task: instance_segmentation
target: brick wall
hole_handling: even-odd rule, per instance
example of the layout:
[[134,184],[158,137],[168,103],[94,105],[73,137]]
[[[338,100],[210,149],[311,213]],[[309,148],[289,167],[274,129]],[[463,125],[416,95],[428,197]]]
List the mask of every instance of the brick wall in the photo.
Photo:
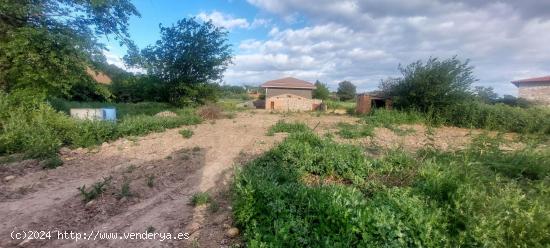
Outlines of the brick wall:
[[520,84],[518,89],[519,93],[518,96],[525,99],[544,105],[550,105],[550,82],[546,83],[538,83]]
[[300,111],[312,111],[321,104],[321,100],[315,99],[310,99],[295,95],[291,94],[285,94],[267,98],[266,97],[266,102],[265,107],[267,110],[284,111],[289,111],[293,112]]

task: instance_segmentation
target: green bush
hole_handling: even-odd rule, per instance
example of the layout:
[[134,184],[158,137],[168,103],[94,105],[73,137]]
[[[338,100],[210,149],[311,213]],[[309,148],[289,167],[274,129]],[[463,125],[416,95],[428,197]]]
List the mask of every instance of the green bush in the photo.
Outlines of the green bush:
[[200,192],[194,194],[191,199],[191,204],[194,206],[198,206],[207,204],[211,202],[212,200],[210,194],[206,192]]

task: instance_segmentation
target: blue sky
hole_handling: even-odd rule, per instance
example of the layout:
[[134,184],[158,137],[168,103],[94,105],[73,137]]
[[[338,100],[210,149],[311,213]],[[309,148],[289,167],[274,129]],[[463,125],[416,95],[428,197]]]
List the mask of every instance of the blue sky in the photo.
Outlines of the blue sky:
[[[142,16],[131,18],[129,30],[132,38],[141,49],[159,39],[159,24],[170,25],[183,18],[194,16],[202,20],[212,20],[214,24],[229,29],[229,38],[234,50],[234,64],[229,67],[224,77],[224,82],[230,84],[258,84],[271,79],[286,76],[292,76],[311,81],[320,80],[334,89],[339,81],[349,80],[358,86],[359,91],[374,90],[381,79],[399,75],[397,68],[399,64],[407,64],[419,59],[425,60],[431,56],[444,58],[456,55],[461,59],[470,59],[479,80],[475,85],[492,86],[498,93],[516,95],[516,89],[509,81],[522,78],[548,75],[550,66],[550,48],[547,44],[550,39],[550,11],[550,1],[524,0],[489,0],[485,1],[469,0],[448,1],[440,0],[215,0],[209,1],[187,0],[137,0],[133,2]],[[111,51],[105,52],[110,63],[123,66],[121,58],[127,52],[112,41],[106,41]]]

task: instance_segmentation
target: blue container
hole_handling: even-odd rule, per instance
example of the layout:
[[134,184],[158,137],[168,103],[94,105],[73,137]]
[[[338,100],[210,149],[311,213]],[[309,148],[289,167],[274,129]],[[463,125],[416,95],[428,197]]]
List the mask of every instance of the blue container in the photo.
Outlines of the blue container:
[[116,109],[114,108],[102,108],[103,115],[103,119],[109,121],[116,121]]

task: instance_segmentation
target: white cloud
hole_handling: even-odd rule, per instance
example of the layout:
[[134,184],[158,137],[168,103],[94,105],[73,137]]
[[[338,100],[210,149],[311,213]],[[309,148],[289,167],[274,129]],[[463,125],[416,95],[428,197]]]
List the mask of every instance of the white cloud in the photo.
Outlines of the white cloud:
[[281,76],[292,75],[313,81],[319,79],[333,85],[342,80],[352,80],[361,90],[374,89],[382,78],[398,75],[397,65],[431,57],[450,57],[457,54],[461,59],[470,58],[480,85],[492,86],[501,94],[515,94],[516,90],[510,81],[518,78],[550,74],[550,48],[547,44],[550,39],[550,14],[540,9],[549,7],[550,2],[530,0],[522,1],[503,0],[479,1],[470,0],[454,1],[420,0],[374,0],[368,1],[346,0],[339,1],[325,0],[294,1],[290,0],[247,0],[252,4],[265,11],[284,18],[299,16],[308,20],[306,26],[297,28],[272,28],[265,40],[244,40],[239,46],[241,53],[236,56],[234,65],[229,68],[225,78],[230,83],[258,83]]
[[236,28],[249,28],[251,25],[246,19],[242,18],[235,18],[230,15],[225,14],[217,11],[212,11],[214,12],[208,13],[202,12],[197,15],[198,18],[204,21],[209,21],[211,20],[214,25],[221,27],[223,27],[229,30]]
[[142,74],[146,72],[144,69],[140,68],[134,68],[128,67],[125,65],[121,56],[115,53],[108,50],[104,50],[103,53],[106,59],[106,62],[113,65],[132,73],[140,73]]

